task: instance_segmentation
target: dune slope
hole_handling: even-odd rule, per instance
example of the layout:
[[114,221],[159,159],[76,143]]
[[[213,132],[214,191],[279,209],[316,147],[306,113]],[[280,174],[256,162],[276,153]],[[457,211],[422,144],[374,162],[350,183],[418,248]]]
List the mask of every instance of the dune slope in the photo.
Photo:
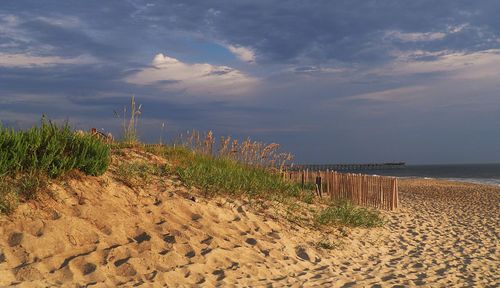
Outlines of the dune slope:
[[[276,220],[270,213],[258,213],[246,201],[223,198],[204,199],[195,189],[187,189],[176,178],[152,179],[150,185],[132,189],[117,179],[114,166],[102,177],[82,176],[53,184],[50,188],[52,196],[44,196],[38,201],[21,205],[13,215],[0,217],[0,286],[17,285],[24,287],[67,286],[112,287],[118,285],[131,286],[135,285],[158,286],[199,285],[207,287],[226,284],[257,286],[269,284],[275,281],[297,285],[329,268],[325,261],[328,254],[314,247],[313,237],[305,241],[306,235],[305,230]],[[133,161],[163,162],[163,160],[147,153],[134,152]]]

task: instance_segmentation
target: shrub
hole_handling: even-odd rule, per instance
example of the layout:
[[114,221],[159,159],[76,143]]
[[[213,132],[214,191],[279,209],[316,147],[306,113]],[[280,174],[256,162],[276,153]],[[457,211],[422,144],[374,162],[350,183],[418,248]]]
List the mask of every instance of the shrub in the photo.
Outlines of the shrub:
[[339,202],[332,202],[329,206],[318,213],[315,217],[316,223],[323,225],[335,225],[337,224],[355,227],[364,227],[366,228],[382,226],[383,224],[383,220],[378,211],[358,206],[355,205],[347,201],[341,201]]

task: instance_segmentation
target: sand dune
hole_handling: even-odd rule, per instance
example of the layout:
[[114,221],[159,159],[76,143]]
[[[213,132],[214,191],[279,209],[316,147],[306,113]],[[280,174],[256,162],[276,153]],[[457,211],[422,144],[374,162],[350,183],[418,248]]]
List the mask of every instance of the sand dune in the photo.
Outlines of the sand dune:
[[[494,287],[498,282],[498,212],[499,189],[493,187],[426,180],[401,180],[401,199],[403,208],[396,212],[385,213],[388,223],[384,228],[370,229],[332,229],[320,232],[301,227],[275,217],[272,210],[258,209],[244,201],[224,198],[205,199],[197,194],[196,190],[186,188],[176,179],[168,179],[141,189],[131,189],[115,179],[111,170],[100,178],[85,177],[51,185],[52,195],[37,202],[23,204],[13,215],[0,217],[0,286],[37,287],[113,287],[121,285],[127,287],[289,287],[394,287],[413,286],[436,287]],[[322,249],[316,244],[325,238],[338,245],[333,249]],[[154,156],[142,155],[149,162]]]

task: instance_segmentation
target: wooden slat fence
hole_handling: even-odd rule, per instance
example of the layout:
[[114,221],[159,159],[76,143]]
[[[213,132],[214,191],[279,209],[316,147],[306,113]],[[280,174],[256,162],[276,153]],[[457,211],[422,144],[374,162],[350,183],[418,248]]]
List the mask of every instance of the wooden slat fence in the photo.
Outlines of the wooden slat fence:
[[393,210],[397,209],[399,205],[398,188],[397,178],[393,177],[374,176],[362,174],[343,173],[339,173],[335,171],[314,171],[305,170],[301,171],[288,171],[283,176],[292,181],[304,184],[309,183],[316,184],[317,191],[320,196],[326,195],[336,200],[346,199],[358,205],[367,206],[387,210]]

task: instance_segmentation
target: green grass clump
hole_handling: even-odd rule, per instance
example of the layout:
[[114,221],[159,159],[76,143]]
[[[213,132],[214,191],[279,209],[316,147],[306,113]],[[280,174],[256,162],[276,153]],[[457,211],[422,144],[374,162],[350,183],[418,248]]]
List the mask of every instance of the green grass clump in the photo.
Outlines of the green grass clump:
[[319,241],[316,246],[323,249],[330,250],[337,248],[340,245],[336,243],[334,243],[326,239],[322,239],[324,240]]
[[228,194],[253,196],[262,197],[282,197],[280,198],[298,197],[300,193],[299,185],[285,181],[280,177],[278,173],[274,173],[264,168],[249,165],[241,163],[226,157],[217,157],[196,152],[181,146],[174,147],[170,146],[153,146],[151,147],[145,147],[147,151],[166,158],[175,167],[174,171],[186,185],[194,186],[199,188],[210,194],[214,194],[220,192]]
[[41,126],[24,131],[18,131],[0,126],[0,214],[9,213],[13,211],[21,199],[26,200],[35,199],[40,191],[47,187],[48,178],[56,178],[76,169],[88,175],[98,176],[106,171],[110,163],[110,147],[99,139],[91,135],[75,133],[68,125],[59,126],[42,118]]
[[223,192],[231,194],[245,194],[251,196],[266,196],[277,192],[281,195],[292,196],[298,196],[300,190],[298,185],[286,182],[277,174],[268,171],[262,168],[247,165],[239,163],[231,159],[223,158],[216,158],[209,156],[199,154],[195,154],[191,156],[190,161],[177,167],[176,171],[182,181],[188,185],[196,186],[210,193]]
[[110,147],[97,138],[87,134],[78,134],[71,130],[68,125],[60,127],[49,121],[42,119],[42,124],[38,127],[34,127],[26,131],[17,131],[0,126],[0,175],[14,175],[18,173],[43,173],[52,178],[60,176],[74,169],[78,169],[86,174],[95,176],[103,174],[108,168],[110,161]]
[[347,201],[342,201],[340,202],[332,202],[329,206],[318,213],[315,217],[316,224],[325,225],[345,225],[353,227],[363,227],[365,228],[378,227],[383,225],[383,220],[381,216],[377,211],[358,206],[355,205]]
[[18,179],[14,179],[17,187],[17,194],[23,198],[27,200],[31,200],[36,199],[37,193],[41,190],[46,188],[48,184],[48,180],[46,175],[41,173],[33,172],[21,175]]
[[38,173],[19,174],[15,177],[7,176],[0,177],[0,214],[8,214],[14,211],[21,199],[28,200],[36,199],[39,192],[47,187],[48,183],[46,175]]
[[19,196],[17,192],[16,187],[12,182],[2,176],[0,179],[0,214],[8,214],[12,212],[17,206],[19,202]]

